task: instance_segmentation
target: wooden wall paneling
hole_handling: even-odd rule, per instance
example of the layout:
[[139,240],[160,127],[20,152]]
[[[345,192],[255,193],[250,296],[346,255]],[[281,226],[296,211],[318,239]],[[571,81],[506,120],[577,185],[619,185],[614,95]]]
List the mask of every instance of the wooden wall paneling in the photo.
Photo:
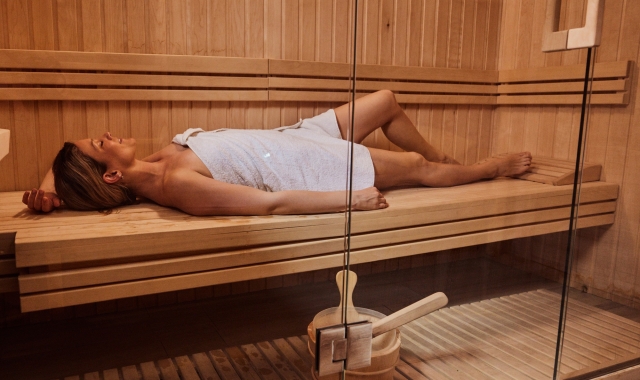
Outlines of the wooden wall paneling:
[[[316,11],[314,23],[315,29],[315,37],[314,44],[316,52],[315,56],[315,60],[325,62],[332,62],[334,46],[333,46],[335,37],[333,21],[334,15],[333,1],[320,1],[315,2],[314,6]],[[349,13],[345,13],[335,16],[346,19]],[[343,34],[338,38],[345,39],[347,34]]]
[[423,17],[422,24],[422,51],[420,65],[424,67],[436,67],[436,50],[437,44],[436,40],[438,27],[439,18],[437,16],[438,7],[439,3],[435,1],[424,1],[422,7],[422,13]]
[[508,145],[510,138],[509,139],[510,127],[510,112],[513,107],[498,107],[494,110],[493,117],[493,121],[492,126],[493,126],[491,146],[491,155],[494,155],[507,152],[509,148]]
[[348,63],[353,61],[353,52],[354,48],[360,48],[355,45],[354,38],[354,19],[361,16],[354,15],[354,0],[343,1],[339,0],[333,0],[333,14],[332,21],[333,25],[331,38],[333,47],[332,50],[332,62]]
[[146,34],[148,23],[146,15],[147,10],[146,10],[144,1],[126,1],[125,6],[126,11],[127,43],[126,48],[128,53],[132,53],[143,54],[147,52],[146,43]]
[[[227,56],[227,34],[228,34],[226,10],[226,0],[212,0],[207,3],[207,47],[208,55],[217,56]],[[208,116],[208,125],[202,129],[211,130],[228,127],[228,115],[229,102],[212,102],[209,107]],[[267,47],[272,46],[276,41],[280,41],[280,35],[272,36],[267,34],[265,38],[268,43]],[[271,13],[266,15],[270,20]]]
[[[317,27],[316,23],[317,19],[316,0],[302,0],[299,5],[299,45],[299,55],[301,60],[308,61],[315,61],[317,49],[316,45],[317,37]],[[315,107],[313,103],[306,103],[300,103],[299,118],[306,118],[314,116],[315,112]]]
[[316,0],[302,0],[299,4],[299,32],[298,30],[299,38],[299,59],[306,61],[312,61],[316,60],[316,11]]
[[448,67],[448,55],[447,55],[449,35],[449,27],[451,15],[450,10],[451,6],[451,2],[442,0],[437,2],[437,13],[435,34],[434,65],[436,67]]
[[488,34],[488,38],[486,56],[485,70],[498,70],[498,59],[499,40],[502,15],[502,1],[492,0],[489,7]]
[[[247,57],[258,58],[263,58],[265,53],[264,34],[265,23],[264,18],[265,14],[264,9],[264,0],[246,0],[245,9],[246,13],[245,22],[247,25],[245,35],[245,51]],[[266,103],[260,102],[246,102],[246,119],[247,127],[253,129],[260,129],[264,128],[264,110]]]
[[9,44],[9,35],[8,24],[7,6],[6,2],[0,2],[0,47],[4,49],[8,49],[10,45]]
[[[38,159],[37,161],[38,153],[37,134],[35,126],[35,104],[31,101],[20,101],[18,102],[13,102],[13,131],[12,129],[13,140],[14,156],[18,158],[14,161],[15,173],[19,174],[15,181],[17,189],[29,189],[39,184]],[[19,159],[22,157],[30,157],[30,159]]]
[[208,117],[210,102],[194,101],[190,103],[189,116],[189,124],[191,128],[201,128],[206,130],[209,123]]
[[488,31],[488,21],[489,1],[485,0],[476,0],[475,21],[474,37],[473,48],[473,54],[470,68],[476,70],[483,70],[484,68],[486,51],[488,43],[495,43],[498,41],[489,41],[487,33]]
[[95,138],[100,136],[108,130],[107,121],[107,106],[106,102],[86,102],[85,106],[86,108],[87,129],[88,137]]
[[189,108],[190,102],[184,101],[176,101],[170,103],[170,113],[171,117],[170,128],[170,135],[171,139],[177,134],[183,133],[186,130],[191,127],[189,124],[190,120],[189,113]]
[[54,158],[63,143],[62,134],[62,127],[61,122],[62,118],[60,114],[60,103],[56,101],[38,101],[36,104],[36,125],[38,136],[36,140],[38,149],[38,171],[39,175],[38,184],[44,177],[44,176],[50,168]]
[[524,132],[522,150],[532,152],[537,152],[537,147],[539,135],[539,129],[541,124],[540,119],[540,115],[543,107],[537,106],[532,107],[527,107],[525,117],[523,128]]
[[363,48],[362,53],[362,63],[369,64],[378,64],[378,51],[380,34],[379,27],[379,22],[380,0],[368,0],[363,4],[363,39],[362,44]]
[[227,13],[226,11],[227,19],[227,57],[245,57],[245,39],[244,35],[245,31],[245,6],[244,1],[227,1]]
[[481,115],[482,107],[473,105],[469,106],[468,117],[468,123],[464,157],[464,162],[460,162],[466,165],[470,165],[478,161],[478,149],[480,142]]
[[87,138],[88,134],[87,131],[86,118],[84,108],[85,104],[82,102],[68,101],[60,102],[61,106],[62,132],[62,141],[74,141]]
[[460,68],[461,49],[463,21],[463,6],[464,0],[452,0],[450,9],[449,37],[447,47],[447,67],[452,68]]
[[[222,56],[226,55],[227,28],[226,9],[226,0],[212,0],[207,2],[207,23],[206,21],[207,29],[207,55],[214,56]],[[268,42],[271,39],[267,39]]]
[[64,50],[75,51],[79,50],[78,41],[79,43],[78,35],[77,2],[76,0],[57,0],[56,6],[57,24],[58,50]]
[[165,0],[147,0],[146,16],[148,21],[147,29],[148,36],[146,36],[148,41],[147,48],[147,53],[154,54],[167,54],[167,5]]
[[[31,20],[24,19],[24,27],[31,29],[30,33],[25,32],[24,38],[28,36],[32,39],[34,49],[44,50],[53,49],[55,48],[55,29],[53,23],[54,19],[53,4],[53,0],[45,0],[40,2],[31,2]],[[11,31],[10,35],[16,32],[15,31]],[[22,48],[28,48],[27,46]]]
[[10,145],[9,154],[4,159],[0,160],[0,186],[0,191],[11,191],[17,188],[15,180],[15,172],[14,166],[17,161],[15,138],[15,130],[12,121],[12,104],[8,102],[0,102],[0,129],[10,130]]
[[[208,2],[205,0],[191,0],[187,5],[187,23],[186,27],[187,33],[187,53],[193,55],[208,55],[207,36],[208,38],[207,25],[208,18],[207,9]],[[262,7],[260,7],[260,12],[262,12]],[[262,43],[262,37],[260,42]]]
[[526,110],[524,107],[516,106],[511,108],[509,126],[510,130],[509,137],[509,151],[513,151],[517,152],[522,151],[524,143],[524,138],[525,132],[524,127],[524,123],[526,115]]
[[[282,47],[283,25],[282,21],[283,13],[281,0],[267,0],[265,3],[265,15],[266,19],[265,24],[265,45],[267,58],[276,59],[282,59]],[[265,129],[272,129],[283,125],[281,122],[281,112],[283,104],[279,102],[268,101],[266,106],[265,113]]]
[[546,14],[546,2],[540,1],[535,1],[532,18],[531,31],[531,43],[528,63],[528,67],[544,67],[545,63],[545,58],[547,53],[542,52],[542,31]]
[[[608,296],[614,291],[613,286],[615,266],[619,252],[618,247],[619,225],[621,213],[616,213],[616,224],[608,229],[598,228],[598,244],[595,257],[592,287],[603,295]],[[612,182],[622,183],[623,171],[629,120],[622,110],[611,108],[605,158],[603,164],[602,173],[604,180]],[[624,11],[624,1],[619,0],[609,2],[605,8],[601,46],[597,49],[596,62],[615,61],[618,56],[620,36],[622,29],[622,23]],[[621,206],[625,199],[620,198]],[[630,48],[625,46],[624,49]]]
[[151,146],[153,152],[160,150],[170,142],[173,136],[170,136],[170,123],[169,102],[163,101],[155,101],[151,103],[151,125],[153,126],[152,131],[152,139]]
[[[26,0],[11,0],[4,3],[6,9],[5,20],[7,28],[9,48],[18,49],[29,49],[33,43],[33,33],[29,27],[30,23],[29,11],[28,7],[30,3]],[[46,23],[43,27],[47,28]]]
[[477,19],[476,17],[477,1],[468,0],[464,2],[464,7],[461,24],[462,26],[460,56],[460,63],[459,67],[465,69],[472,69],[473,65],[473,54],[475,39],[475,30]]
[[[187,53],[187,8],[186,10],[187,2],[183,0],[167,0],[167,20],[168,24],[167,43],[167,54],[183,55]],[[237,4],[241,2],[233,2]]]
[[103,0],[104,39],[105,41],[105,52],[111,52],[122,53],[126,52],[125,48],[126,44],[126,39],[124,27],[124,7],[123,0]]
[[126,137],[131,136],[131,131],[129,111],[129,101],[111,101],[107,103],[107,129],[114,137]]
[[82,38],[79,42],[80,48],[79,50],[90,52],[99,52],[103,51],[102,26],[101,7],[101,3],[97,1],[89,2],[81,2],[79,3],[80,11],[80,15],[79,26],[82,31]]
[[442,150],[444,117],[444,105],[431,105],[431,122],[429,126],[429,137],[428,141],[436,148]]
[[458,105],[456,112],[456,122],[453,133],[454,133],[453,142],[453,149],[451,153],[456,160],[461,163],[466,163],[466,151],[468,142],[469,124],[469,105]]
[[477,160],[481,160],[490,156],[491,152],[492,133],[493,133],[492,127],[491,127],[494,119],[494,115],[493,108],[489,107],[482,107],[481,120],[479,143]]
[[131,132],[131,137],[135,138],[137,143],[136,158],[141,159],[153,153],[152,146],[152,126],[150,123],[150,102],[144,101],[131,101],[129,105]]
[[[638,148],[630,143],[637,125],[631,123],[640,109],[640,104],[637,93],[639,84],[637,67],[636,63],[631,78],[632,89],[635,89],[635,101],[628,106],[629,110],[613,108],[611,114],[612,124],[617,133],[609,135],[614,139],[607,141],[615,143],[624,156],[624,160],[612,160],[613,165],[622,165],[621,190],[621,204],[616,215],[617,225],[613,226],[619,230],[616,240],[618,244],[613,279],[613,286],[616,296],[624,299],[626,304],[630,304],[634,296],[635,280],[639,260],[638,255],[640,251],[634,250],[638,244],[637,232],[640,224],[640,202],[637,195],[638,171],[638,161],[631,162],[639,156],[631,150]],[[640,55],[640,8],[638,4],[633,2],[626,2],[623,11],[617,59],[632,59],[637,60]],[[611,156],[607,148],[607,159]],[[609,165],[609,160],[604,161]]]
[[407,14],[406,18],[407,22],[407,50],[406,63],[410,66],[421,66],[422,56],[422,45],[424,36],[423,29],[423,23],[425,15],[423,14],[424,8],[424,2],[420,0],[409,0],[406,9]]
[[508,33],[500,33],[500,44],[499,67],[500,70],[508,70],[516,68],[516,60],[518,48],[518,37],[520,30],[520,9],[521,1],[508,1],[503,4],[503,15],[505,20],[511,20],[515,21],[508,26],[514,28]]
[[553,151],[555,130],[557,107],[551,106],[543,106],[542,109],[541,121],[539,131],[537,149],[537,154],[543,156],[550,157],[553,155]]
[[396,43],[396,35],[395,31],[397,27],[397,16],[394,5],[394,0],[379,0],[378,23],[376,28],[379,34],[378,39],[377,56],[377,63],[383,65],[392,65],[395,57],[394,50]]
[[517,49],[514,68],[524,68],[529,67],[529,62],[533,36],[531,32],[533,25],[535,6],[535,0],[522,0],[520,5],[519,20],[519,28],[523,31],[517,34]]
[[[284,59],[299,60],[300,56],[299,36],[300,24],[299,5],[297,0],[283,0],[282,7],[282,20],[283,30],[282,43],[283,47],[282,51]],[[281,121],[282,125],[291,125],[297,122],[299,118],[299,105],[292,102],[288,102],[283,105],[281,112]]]
[[570,137],[574,107],[568,106],[559,106],[557,108],[555,136],[553,143],[553,151],[552,156],[558,158],[565,159],[569,159],[569,148],[571,136]]

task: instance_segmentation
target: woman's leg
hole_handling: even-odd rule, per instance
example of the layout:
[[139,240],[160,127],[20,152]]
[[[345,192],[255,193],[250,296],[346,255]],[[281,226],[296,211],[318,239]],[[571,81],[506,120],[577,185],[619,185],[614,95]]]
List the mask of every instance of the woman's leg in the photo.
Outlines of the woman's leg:
[[[447,156],[441,151],[435,148],[424,139],[396,101],[394,93],[388,90],[382,90],[363,97],[355,101],[355,112],[353,141],[360,144],[370,133],[380,128],[390,141],[405,151],[418,153],[431,162],[458,163]],[[343,139],[347,139],[350,120],[350,102],[335,109],[337,120]]]
[[418,185],[434,187],[443,187],[459,185],[477,181],[483,179],[489,179],[501,176],[512,176],[524,173],[528,168],[531,162],[531,154],[527,152],[498,156],[470,166],[452,165],[430,162],[421,155],[414,152],[394,152],[368,147],[373,161],[375,173],[375,180],[374,185],[380,189],[384,189],[396,186],[414,186]]

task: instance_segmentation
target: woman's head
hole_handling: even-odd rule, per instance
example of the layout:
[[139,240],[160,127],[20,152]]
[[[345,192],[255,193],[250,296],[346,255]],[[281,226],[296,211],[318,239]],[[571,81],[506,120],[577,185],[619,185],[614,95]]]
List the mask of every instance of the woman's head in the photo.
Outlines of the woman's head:
[[53,164],[53,170],[56,192],[69,208],[77,210],[108,210],[120,206],[135,203],[135,194],[121,182],[122,175],[114,181],[108,180],[107,175],[108,166],[102,163],[86,154],[74,143],[66,142],[56,157]]

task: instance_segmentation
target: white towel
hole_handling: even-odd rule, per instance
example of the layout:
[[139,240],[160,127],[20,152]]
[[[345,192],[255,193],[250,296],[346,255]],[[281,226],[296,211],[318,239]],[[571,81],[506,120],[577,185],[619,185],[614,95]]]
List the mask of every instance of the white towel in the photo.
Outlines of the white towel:
[[[345,190],[347,186],[348,164],[348,143],[341,139],[334,112],[332,110],[312,118],[303,120],[295,125],[274,130],[248,130],[222,129],[206,133],[201,129],[190,129],[174,137],[173,143],[189,146],[210,171],[213,178],[224,182],[248,186],[267,191],[298,190],[326,191]],[[353,190],[374,186],[374,169],[368,149],[362,145],[354,144],[354,167]]]

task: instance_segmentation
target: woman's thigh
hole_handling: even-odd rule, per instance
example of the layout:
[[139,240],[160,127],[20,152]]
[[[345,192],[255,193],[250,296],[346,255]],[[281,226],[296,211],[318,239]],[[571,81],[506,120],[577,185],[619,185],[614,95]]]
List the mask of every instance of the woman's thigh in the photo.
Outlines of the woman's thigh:
[[374,186],[381,189],[397,186],[417,186],[422,185],[420,172],[428,169],[427,166],[431,164],[419,154],[414,152],[396,152],[373,148],[368,148],[374,165],[375,177]]
[[[370,133],[383,126],[389,122],[393,116],[397,106],[394,94],[390,91],[386,90],[382,90],[355,100],[355,111],[353,134],[353,141],[360,144]],[[343,139],[347,140],[348,130],[351,121],[350,108],[350,102],[335,109],[336,117],[341,134]]]

